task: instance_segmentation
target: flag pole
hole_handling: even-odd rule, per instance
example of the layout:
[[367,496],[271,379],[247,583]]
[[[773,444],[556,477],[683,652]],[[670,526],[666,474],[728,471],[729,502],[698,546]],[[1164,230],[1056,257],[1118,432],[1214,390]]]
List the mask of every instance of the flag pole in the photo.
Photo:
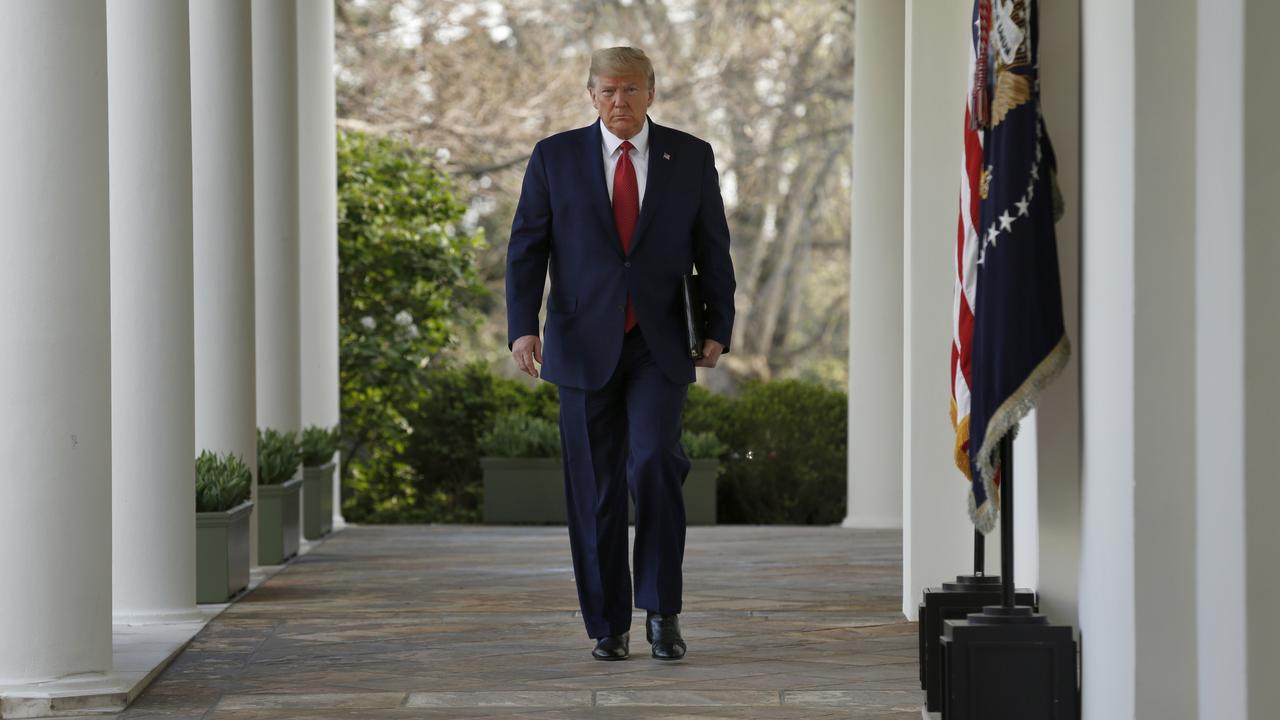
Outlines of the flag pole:
[[974,569],[973,573],[974,577],[983,577],[985,574],[985,539],[983,534],[975,527],[974,531],[973,548],[973,565]]

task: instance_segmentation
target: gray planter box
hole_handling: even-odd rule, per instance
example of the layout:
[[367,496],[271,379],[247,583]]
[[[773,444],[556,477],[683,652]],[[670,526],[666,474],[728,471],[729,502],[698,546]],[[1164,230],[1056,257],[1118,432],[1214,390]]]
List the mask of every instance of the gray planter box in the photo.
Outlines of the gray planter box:
[[[543,524],[565,524],[566,516],[563,469],[559,458],[503,458],[481,457],[484,481],[484,523],[491,524],[538,523]],[[716,480],[719,470],[719,461],[715,459],[694,459],[684,487],[687,523],[691,525],[716,524]],[[634,506],[629,500],[629,520],[634,523]]]
[[299,548],[300,528],[300,497],[303,479],[300,470],[291,479],[280,485],[259,485],[257,498],[258,508],[258,564],[263,565],[278,565],[297,554]]
[[567,522],[565,505],[563,469],[559,458],[507,458],[485,457],[481,459],[484,492],[483,511],[484,522],[490,524],[533,523],[563,524]]
[[248,500],[236,507],[222,512],[196,512],[196,525],[197,603],[222,603],[246,588],[250,578],[250,519],[254,503]]
[[717,480],[720,469],[720,461],[715,458],[703,458],[701,459],[691,459],[691,467],[683,488],[686,511],[687,523],[691,525],[713,525],[717,523]]
[[332,528],[332,484],[336,463],[330,462],[323,465],[303,468],[302,513],[303,536],[308,540],[315,540],[328,533]]

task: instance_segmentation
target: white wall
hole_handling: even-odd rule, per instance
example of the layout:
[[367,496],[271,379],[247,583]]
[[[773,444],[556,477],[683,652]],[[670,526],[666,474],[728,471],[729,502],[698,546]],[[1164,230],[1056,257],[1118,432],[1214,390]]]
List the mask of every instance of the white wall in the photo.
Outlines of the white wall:
[[[1036,567],[1042,612],[1058,623],[1077,625],[1081,528],[1080,466],[1081,458],[1080,412],[1080,222],[1082,207],[1080,180],[1080,0],[1057,0],[1040,4],[1041,41],[1039,46],[1042,111],[1057,160],[1059,187],[1063,197],[1065,214],[1055,227],[1066,333],[1072,344],[1072,356],[1059,378],[1043,392],[1038,406],[1035,429],[1038,502],[1038,551]],[[1019,565],[1029,546],[1019,540]]]
[[1275,374],[1280,365],[1280,281],[1280,163],[1280,146],[1274,134],[1280,123],[1280,52],[1274,39],[1280,27],[1280,5],[1271,0],[1247,0],[1245,12],[1244,129],[1244,276],[1245,284],[1244,361],[1245,383],[1245,491],[1247,559],[1248,705],[1250,718],[1271,717],[1280,705],[1280,618],[1274,610],[1280,603],[1280,524],[1275,516],[1280,506],[1280,421],[1276,420],[1280,402],[1280,383]]
[[[1016,587],[1035,589],[1039,587],[1039,532],[1038,509],[1039,504],[1038,413],[1033,409],[1019,424],[1019,431],[1014,441],[1013,453],[1014,503],[1014,574]],[[992,568],[991,573],[997,572],[997,568]]]
[[1135,7],[1134,219],[1134,366],[1133,370],[1134,476],[1135,687],[1138,718],[1177,718],[1196,706],[1195,601],[1195,422],[1194,418],[1195,294],[1194,240],[1196,193],[1195,146],[1195,115],[1187,100],[1195,94],[1196,0],[1137,0]]

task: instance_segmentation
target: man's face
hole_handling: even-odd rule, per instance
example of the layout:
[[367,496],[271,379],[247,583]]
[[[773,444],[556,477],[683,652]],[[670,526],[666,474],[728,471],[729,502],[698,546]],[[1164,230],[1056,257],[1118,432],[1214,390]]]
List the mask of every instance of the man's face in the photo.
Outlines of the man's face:
[[641,73],[634,73],[611,76],[596,77],[594,87],[589,90],[592,102],[604,124],[615,136],[625,140],[633,137],[642,129],[648,107],[653,103],[654,91],[648,85],[646,76]]

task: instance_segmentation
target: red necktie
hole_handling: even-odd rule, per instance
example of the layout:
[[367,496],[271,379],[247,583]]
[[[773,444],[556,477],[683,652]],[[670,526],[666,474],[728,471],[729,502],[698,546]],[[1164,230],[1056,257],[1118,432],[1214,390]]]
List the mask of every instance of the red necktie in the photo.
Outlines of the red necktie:
[[[613,193],[613,211],[616,227],[620,238],[624,253],[628,252],[637,221],[639,209],[638,190],[635,170],[629,155],[633,146],[628,140],[621,144],[621,151],[615,169]],[[631,297],[628,292],[625,315],[624,332],[629,332],[636,323],[635,315]]]

